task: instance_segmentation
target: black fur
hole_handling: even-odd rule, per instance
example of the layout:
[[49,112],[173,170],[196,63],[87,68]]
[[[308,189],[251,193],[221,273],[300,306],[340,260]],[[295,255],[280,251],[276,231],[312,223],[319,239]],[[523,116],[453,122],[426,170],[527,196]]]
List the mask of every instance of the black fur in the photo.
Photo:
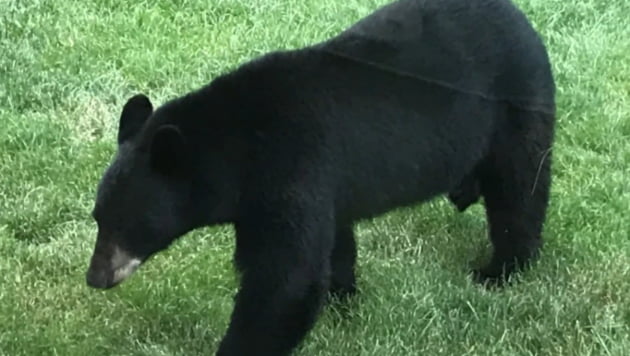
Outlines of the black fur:
[[[554,128],[554,84],[545,48],[522,14],[506,0],[409,0],[396,2],[332,40],[303,49],[270,53],[214,80],[209,85],[167,103],[153,112],[147,97],[133,97],[122,112],[118,155],[101,181],[94,214],[100,228],[91,269],[101,269],[114,245],[145,261],[180,236],[198,227],[222,223],[234,223],[236,234],[235,262],[243,276],[229,327],[217,355],[287,355],[296,347],[312,326],[328,291],[338,296],[349,296],[356,291],[355,269],[356,252],[354,222],[446,194],[462,212],[483,196],[494,253],[489,264],[474,274],[480,282],[501,282],[534,258],[539,250],[550,185],[551,150]],[[91,284],[113,285],[92,276]],[[388,26],[399,28],[396,37]]]

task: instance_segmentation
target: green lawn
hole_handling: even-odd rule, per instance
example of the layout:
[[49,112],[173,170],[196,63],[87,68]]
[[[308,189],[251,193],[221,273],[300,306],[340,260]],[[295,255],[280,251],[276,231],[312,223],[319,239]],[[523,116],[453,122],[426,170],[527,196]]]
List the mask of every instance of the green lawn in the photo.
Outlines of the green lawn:
[[[231,265],[232,229],[227,226],[193,232],[117,288],[106,293],[88,289],[83,279],[95,238],[95,226],[89,215],[98,179],[114,151],[118,116],[125,99],[137,92],[146,92],[156,104],[208,82],[216,75],[248,59],[273,49],[299,47],[333,35],[388,0],[168,0],[135,2],[119,0],[64,1],[52,0],[0,0],[0,355],[208,355],[214,352],[227,324],[236,285]],[[509,289],[493,292],[475,286],[467,276],[468,269],[489,252],[482,206],[460,215],[443,199],[411,209],[403,209],[358,226],[360,294],[351,302],[350,312],[328,307],[300,350],[299,355],[625,355],[630,351],[630,37],[630,2],[626,0],[582,0],[518,0],[548,44],[558,85],[558,126],[551,207],[545,236],[547,241],[541,262]]]

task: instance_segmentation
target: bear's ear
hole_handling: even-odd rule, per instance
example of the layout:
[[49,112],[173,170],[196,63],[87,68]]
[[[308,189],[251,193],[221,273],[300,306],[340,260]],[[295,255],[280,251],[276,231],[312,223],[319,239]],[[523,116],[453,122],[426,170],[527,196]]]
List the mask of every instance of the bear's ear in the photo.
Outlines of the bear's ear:
[[142,94],[137,94],[129,99],[124,106],[120,118],[118,136],[118,143],[121,144],[130,138],[135,136],[145,122],[152,113],[153,111],[153,107],[151,102],[148,97]]
[[150,164],[153,169],[163,175],[174,177],[181,177],[188,173],[190,156],[189,148],[185,138],[179,128],[173,125],[162,125],[154,134],[150,147]]

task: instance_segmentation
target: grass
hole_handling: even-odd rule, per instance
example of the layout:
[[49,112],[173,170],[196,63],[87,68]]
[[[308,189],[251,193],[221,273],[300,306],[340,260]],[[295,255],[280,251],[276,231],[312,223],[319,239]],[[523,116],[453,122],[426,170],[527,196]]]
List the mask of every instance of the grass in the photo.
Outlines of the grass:
[[[117,120],[122,103],[135,92],[144,91],[157,103],[196,87],[245,60],[277,48],[293,48],[330,37],[387,0],[263,0],[93,1],[0,0],[0,155],[0,355],[212,355],[226,327],[236,285],[230,262],[233,246],[231,227],[225,226],[192,232],[114,291],[99,292],[86,288],[83,277],[95,238],[95,226],[89,216],[96,183],[114,151]],[[460,215],[442,199],[418,207],[399,210],[359,225],[360,293],[352,302],[349,314],[341,317],[339,308],[327,308],[298,355],[626,355],[630,347],[630,237],[628,219],[630,205],[630,28],[627,24],[630,3],[625,0],[586,0],[573,3],[561,0],[517,0],[548,44],[558,84],[558,127],[551,208],[545,234],[547,243],[541,262],[510,288],[493,293],[474,286],[467,277],[467,268],[488,253],[483,212],[480,206]]]

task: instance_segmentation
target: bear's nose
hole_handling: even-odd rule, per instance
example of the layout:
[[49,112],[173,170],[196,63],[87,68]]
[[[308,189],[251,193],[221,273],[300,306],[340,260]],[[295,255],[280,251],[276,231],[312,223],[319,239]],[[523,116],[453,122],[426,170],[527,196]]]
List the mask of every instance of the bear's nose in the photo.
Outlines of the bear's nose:
[[89,287],[103,289],[110,287],[111,281],[110,283],[111,278],[109,278],[110,273],[107,273],[107,271],[102,269],[89,268],[86,274],[86,282]]

